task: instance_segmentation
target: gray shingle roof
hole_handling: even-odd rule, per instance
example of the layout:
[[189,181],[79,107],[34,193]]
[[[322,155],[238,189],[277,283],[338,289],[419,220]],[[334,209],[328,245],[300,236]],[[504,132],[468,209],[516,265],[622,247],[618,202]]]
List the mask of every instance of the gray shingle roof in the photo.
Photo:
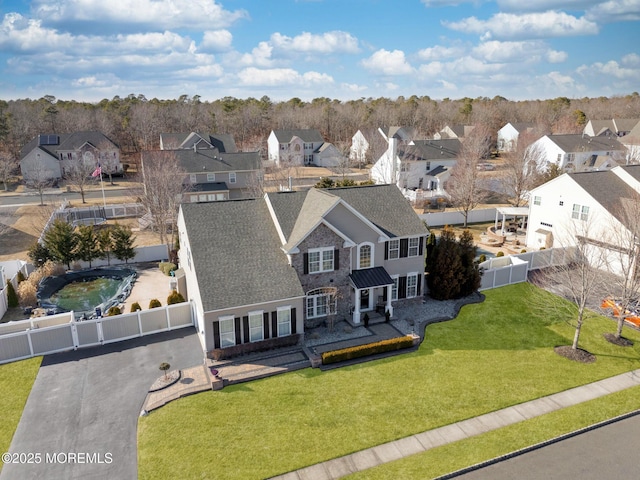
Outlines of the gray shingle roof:
[[59,143],[51,145],[39,145],[39,139],[40,135],[36,137],[26,144],[21,150],[21,157],[23,157],[36,148],[39,148],[44,151],[57,158],[57,152],[62,150],[67,151],[72,151],[78,149],[88,142],[99,150],[105,149],[120,148],[114,142],[102,133],[98,131],[82,131],[78,132],[57,135]]
[[190,149],[188,150],[167,150],[157,151],[156,154],[164,155],[169,162],[174,158],[178,161],[179,165],[188,173],[209,173],[233,171],[254,171],[260,169],[261,162],[258,152],[221,153],[216,150],[200,150],[194,151]]
[[181,206],[191,246],[192,265],[195,269],[205,312],[302,296],[304,293],[294,268],[290,267],[282,250],[275,226],[271,221],[265,199],[255,199],[193,204],[185,204]]
[[623,204],[621,203],[621,199],[630,199],[636,196],[635,190],[614,173],[609,170],[604,171],[570,173],[568,175],[581,187],[609,212],[625,226],[627,221],[625,217]]
[[409,145],[398,150],[398,156],[404,160],[413,161],[434,161],[446,159],[455,159],[458,157],[462,144],[459,139],[442,139],[440,140],[420,140],[414,141],[414,145]]
[[565,152],[578,152],[601,151],[614,151],[625,150],[625,148],[615,137],[599,136],[591,137],[587,135],[579,134],[563,134],[561,135],[548,135],[548,138],[552,141]]
[[304,142],[324,142],[323,137],[317,129],[284,129],[282,130],[275,130],[273,131],[279,143],[289,143],[294,136],[298,137]]
[[290,192],[268,193],[268,199],[272,206],[278,223],[286,239],[289,239],[294,227],[307,195],[307,191],[294,191]]
[[331,194],[324,189],[317,189],[313,188],[307,192],[305,200],[299,213],[292,231],[284,248],[288,250],[304,239],[307,235],[339,201],[339,198]]

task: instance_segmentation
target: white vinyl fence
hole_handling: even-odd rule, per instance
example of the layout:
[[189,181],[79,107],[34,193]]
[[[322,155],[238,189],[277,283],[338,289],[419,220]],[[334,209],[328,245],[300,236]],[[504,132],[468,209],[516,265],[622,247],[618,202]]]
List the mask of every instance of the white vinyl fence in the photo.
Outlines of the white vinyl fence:
[[[167,261],[169,257],[168,245],[162,245],[157,245],[138,247],[134,247],[135,254],[134,258],[128,261],[129,264],[152,262]],[[109,262],[105,259],[96,259],[91,262],[91,267],[89,267],[89,262],[79,261],[72,262],[75,264],[79,264],[81,269],[100,267],[110,265],[124,265],[121,261],[113,257],[113,254]]]
[[72,312],[38,318],[0,324],[0,364],[37,356],[72,350],[80,348],[101,345],[180,328],[193,326],[192,304],[186,302],[142,311],[134,313],[81,321],[76,321]]
[[8,309],[8,302],[7,281],[11,282],[15,290],[17,291],[18,284],[17,275],[21,270],[25,278],[28,276],[32,269],[26,262],[19,260],[10,260],[12,261],[0,262],[0,320]]
[[[418,216],[430,227],[449,225],[458,225],[464,223],[464,217],[462,213],[458,211],[448,211],[446,212],[437,212],[421,214]],[[485,209],[471,210],[468,214],[468,223],[478,223],[495,221],[496,213],[496,208]]]
[[529,271],[552,266],[563,265],[569,263],[575,253],[575,247],[569,248],[557,248],[524,253],[520,254],[492,258],[480,264],[480,267],[483,271],[480,290],[484,290],[527,281]]

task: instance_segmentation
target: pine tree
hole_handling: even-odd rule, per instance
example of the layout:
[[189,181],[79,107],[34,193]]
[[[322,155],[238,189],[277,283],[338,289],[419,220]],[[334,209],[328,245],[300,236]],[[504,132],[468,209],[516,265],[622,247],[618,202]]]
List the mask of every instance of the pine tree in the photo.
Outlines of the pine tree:
[[10,280],[7,280],[7,297],[8,307],[13,308],[17,307],[19,304],[18,296],[14,287]]
[[122,261],[128,262],[129,259],[133,259],[135,256],[135,250],[133,246],[135,239],[132,235],[132,230],[128,227],[116,224],[111,232],[112,244],[112,251],[115,257]]
[[89,267],[91,267],[91,262],[95,259],[100,257],[100,250],[98,242],[98,238],[92,225],[83,225],[78,228],[77,235],[78,242],[76,252],[76,258],[84,261],[89,262]]
[[70,224],[58,218],[47,231],[44,237],[44,245],[50,253],[51,259],[57,262],[66,264],[69,269],[72,261],[76,258],[75,254],[78,242],[78,238],[71,224]]
[[464,272],[460,255],[460,249],[452,228],[447,226],[443,230],[431,254],[431,259],[429,262],[429,268],[427,280],[431,296],[436,299],[441,300],[456,298],[460,297],[461,286],[464,279]]
[[101,230],[100,230],[97,236],[98,238],[98,243],[100,250],[101,254],[100,258],[106,258],[109,266],[110,264],[110,259],[112,251],[113,243],[110,230],[106,228]]
[[38,268],[45,264],[47,261],[52,259],[51,254],[47,248],[42,244],[40,242],[36,241],[29,249],[27,254],[32,263]]
[[461,296],[466,296],[471,294],[477,290],[481,284],[481,275],[478,263],[474,261],[477,253],[477,248],[474,243],[473,234],[466,228],[461,235],[458,242],[460,250],[460,255],[462,266],[464,273],[464,279],[462,283],[460,292]]

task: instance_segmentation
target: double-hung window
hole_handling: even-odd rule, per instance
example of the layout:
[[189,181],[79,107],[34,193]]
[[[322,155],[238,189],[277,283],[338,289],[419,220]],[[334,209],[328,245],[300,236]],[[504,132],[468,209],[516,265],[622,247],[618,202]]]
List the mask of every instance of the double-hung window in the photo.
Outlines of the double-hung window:
[[220,337],[220,344],[221,348],[229,347],[235,345],[235,341],[234,316],[226,316],[224,317],[220,317],[219,321]]
[[308,269],[309,273],[316,273],[332,271],[334,270],[334,250],[332,246],[327,248],[322,248],[309,250],[308,255]]
[[537,206],[540,206],[541,204],[541,197],[539,196],[534,196],[533,200],[533,204]]
[[582,206],[577,204],[573,204],[572,214],[572,218],[577,220],[586,221],[588,220],[589,207],[587,206]]
[[359,246],[358,267],[360,269],[370,268],[372,265],[372,246],[369,244],[364,244]]
[[394,276],[393,278],[392,276],[393,283],[391,291],[391,300],[393,301],[398,300],[398,276]]
[[411,274],[407,275],[406,297],[408,298],[412,298],[417,296],[417,273],[413,274]]
[[229,183],[234,184],[236,183],[236,172],[229,172]]
[[210,182],[215,182],[215,173],[207,173],[207,181]]
[[258,311],[254,312],[249,312],[249,341],[252,342],[260,341],[264,339],[263,332],[263,311]]
[[390,240],[388,243],[388,259],[397,259],[399,258],[400,246],[400,242],[399,238],[394,240]]
[[418,256],[419,254],[419,238],[409,238],[408,241],[408,255],[409,257]]
[[307,318],[313,318],[327,316],[330,312],[330,294],[317,294],[307,296]]
[[277,337],[287,336],[291,334],[291,307],[278,307],[277,314]]

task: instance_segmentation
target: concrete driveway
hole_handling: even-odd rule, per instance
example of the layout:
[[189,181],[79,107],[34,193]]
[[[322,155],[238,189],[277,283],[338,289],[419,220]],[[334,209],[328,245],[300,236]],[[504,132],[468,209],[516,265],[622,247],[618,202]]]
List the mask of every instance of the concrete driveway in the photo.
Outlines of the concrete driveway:
[[158,368],[161,362],[169,362],[172,371],[202,364],[204,356],[194,328],[185,328],[177,330],[93,348],[47,356],[43,361],[10,448],[12,454],[32,454],[20,460],[32,459],[33,463],[5,463],[0,476],[0,480],[35,479],[101,479],[108,478],[124,480],[137,478],[137,421],[149,387],[162,373]]

